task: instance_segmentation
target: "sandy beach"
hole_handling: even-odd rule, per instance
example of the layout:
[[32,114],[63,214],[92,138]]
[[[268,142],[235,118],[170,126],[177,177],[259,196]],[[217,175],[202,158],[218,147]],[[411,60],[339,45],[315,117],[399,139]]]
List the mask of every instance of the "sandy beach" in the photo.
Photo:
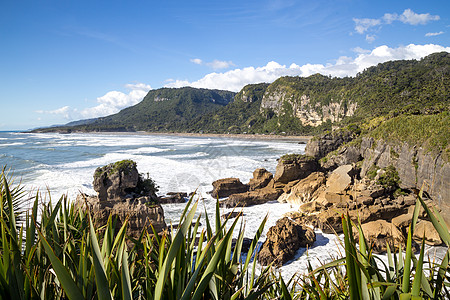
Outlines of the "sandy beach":
[[218,134],[204,133],[206,134],[198,133],[179,133],[159,132],[155,132],[138,131],[134,132],[73,132],[69,134],[84,133],[94,134],[113,135],[144,135],[167,136],[171,136],[194,137],[213,137],[226,138],[241,139],[264,140],[295,140],[295,141],[307,143],[313,136],[302,136],[280,135],[275,135],[253,134]]

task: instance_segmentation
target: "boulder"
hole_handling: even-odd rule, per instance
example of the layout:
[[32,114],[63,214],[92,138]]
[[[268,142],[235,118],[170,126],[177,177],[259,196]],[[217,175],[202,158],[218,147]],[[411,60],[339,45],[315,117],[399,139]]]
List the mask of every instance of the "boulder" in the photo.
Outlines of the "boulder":
[[298,205],[309,201],[313,199],[315,193],[321,185],[325,184],[325,175],[321,172],[314,172],[307,177],[301,180],[291,188],[289,193],[285,193],[279,197],[279,202],[286,202]]
[[165,195],[167,196],[162,196],[158,198],[160,204],[179,203],[184,203],[186,199],[187,195],[188,197],[187,193],[181,192],[170,192]]
[[327,186],[327,192],[332,193],[345,193],[345,191],[349,188],[352,183],[352,173],[354,170],[352,166],[350,165],[343,165],[334,170],[329,177],[326,184]]
[[398,216],[394,218],[392,218],[392,224],[393,224],[398,228],[405,232],[406,232],[407,227],[408,228],[412,221],[413,214],[407,213],[408,214],[403,214]]
[[248,191],[249,189],[248,185],[243,184],[238,178],[224,178],[226,179],[221,179],[217,180],[212,183],[213,187],[213,190],[211,194],[213,198],[222,198],[227,197],[233,194],[243,193]]
[[425,220],[421,220],[416,224],[413,235],[413,239],[418,243],[420,244],[421,243],[424,236],[425,236],[425,243],[432,246],[437,246],[442,244],[442,241],[438,233],[431,222]]
[[313,172],[318,170],[318,165],[317,161],[313,158],[308,156],[302,155],[291,154],[281,157],[278,163],[274,177],[275,182],[280,182],[286,184],[291,181],[299,179],[303,179]]
[[276,225],[270,228],[267,234],[267,237],[258,254],[258,260],[260,264],[265,265],[272,263],[276,266],[280,266],[289,260],[293,258],[297,250],[301,247],[305,247],[310,246],[314,243],[316,239],[314,231],[310,228],[304,225],[301,225],[293,221],[286,217],[276,221]]
[[266,187],[272,179],[273,177],[272,173],[268,172],[266,169],[262,168],[257,168],[253,173],[253,178],[250,179],[249,183],[249,187],[250,191]]
[[[388,242],[391,249],[398,249],[399,246],[403,248],[406,244],[405,239],[401,231],[394,225],[390,223],[385,220],[379,220],[375,221],[366,223],[361,225],[365,237],[369,244],[371,244],[375,253],[381,253],[386,252],[386,245]],[[355,238],[359,238],[357,234],[355,234]]]
[[233,211],[234,212],[225,213],[221,215],[221,219],[227,219],[238,218],[236,217],[241,216],[245,215],[241,212],[237,212]]
[[228,199],[221,201],[221,205],[228,208],[237,207],[241,207],[254,205],[266,203],[266,202],[276,200],[281,192],[275,189],[266,187],[266,188],[256,190],[243,193],[235,194],[231,195]]

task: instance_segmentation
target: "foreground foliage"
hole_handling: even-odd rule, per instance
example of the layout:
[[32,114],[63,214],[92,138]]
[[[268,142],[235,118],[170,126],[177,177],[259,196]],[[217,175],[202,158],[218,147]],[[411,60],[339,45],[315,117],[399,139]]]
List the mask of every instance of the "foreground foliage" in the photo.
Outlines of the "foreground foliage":
[[[170,234],[166,233],[159,235],[145,229],[137,240],[125,236],[127,222],[117,229],[115,220],[110,218],[102,230],[97,231],[87,210],[78,210],[62,196],[56,203],[41,204],[39,194],[34,199],[33,208],[28,212],[18,212],[23,195],[20,187],[10,188],[11,180],[2,172],[0,211],[0,299],[199,299],[323,299],[327,298],[352,299],[414,299],[418,298],[439,299],[450,296],[450,280],[449,257],[450,233],[437,212],[429,210],[419,196],[410,230],[405,254],[388,252],[389,265],[383,265],[372,252],[359,225],[351,224],[348,217],[343,216],[345,257],[337,259],[314,270],[309,264],[309,274],[295,276],[287,282],[269,266],[258,270],[253,256],[257,250],[257,244],[268,217],[264,218],[252,241],[247,256],[243,255],[244,225],[238,219],[221,221],[218,204],[215,219],[210,218],[205,210],[205,229],[200,229],[200,216],[195,218],[198,203],[191,198],[180,218],[180,226]],[[425,259],[423,242],[418,260],[412,253],[412,235],[422,205],[448,249],[442,262]],[[355,240],[352,232],[355,228],[359,238],[359,244]],[[232,240],[234,230],[238,239]],[[214,230],[211,221],[215,222]]]

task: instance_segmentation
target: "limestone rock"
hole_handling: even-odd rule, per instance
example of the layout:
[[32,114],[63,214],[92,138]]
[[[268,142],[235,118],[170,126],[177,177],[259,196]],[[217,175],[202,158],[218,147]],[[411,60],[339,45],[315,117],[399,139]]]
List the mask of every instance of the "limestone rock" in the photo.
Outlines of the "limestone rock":
[[420,244],[421,243],[424,236],[425,236],[425,243],[432,246],[436,246],[442,244],[442,241],[438,233],[431,222],[425,220],[421,220],[416,224],[413,235],[413,239],[418,243]]
[[94,174],[94,180],[93,184],[94,190],[98,193],[98,197],[101,201],[116,200],[123,198],[134,190],[138,184],[139,174],[136,167],[136,163],[130,160],[125,160],[119,162],[113,163],[103,167],[97,168]]
[[345,192],[350,186],[352,182],[352,177],[351,177],[353,169],[354,168],[350,165],[343,165],[334,170],[329,177],[326,184],[328,188],[327,187],[327,192],[332,193],[345,193]]
[[248,206],[266,203],[266,202],[276,200],[281,192],[275,189],[266,187],[266,188],[256,190],[243,193],[236,194],[232,194],[228,199],[221,201],[221,205],[230,208],[238,206]]
[[187,193],[181,192],[169,192],[164,196],[158,197],[159,202],[160,204],[179,203],[184,203],[187,196],[188,196]]
[[313,196],[320,186],[324,184],[325,180],[325,175],[321,172],[314,172],[307,177],[301,180],[296,184],[292,187],[290,193],[286,193],[280,196],[279,201],[282,202],[286,202],[298,205],[309,201],[313,199]]
[[280,182],[286,184],[291,181],[299,179],[303,179],[313,172],[318,170],[318,166],[317,161],[313,158],[308,156],[302,155],[295,155],[293,154],[284,156],[279,160],[274,177],[275,182]]
[[314,157],[319,159],[325,156],[329,153],[337,149],[344,143],[351,141],[355,137],[355,133],[348,130],[337,130],[330,133],[323,134],[319,137],[309,140],[305,149],[306,155]]
[[249,183],[250,191],[266,187],[272,179],[273,177],[272,173],[268,172],[266,169],[262,168],[257,168],[253,173],[253,178],[251,178]]
[[412,213],[410,214],[406,214],[400,215],[392,219],[392,224],[393,224],[398,228],[405,231],[406,233],[406,230],[411,223],[412,221],[413,214]]
[[394,225],[384,220],[376,220],[378,221],[369,222],[362,225],[362,229],[364,233],[366,239],[373,247],[374,253],[381,253],[386,252],[386,243],[389,243],[391,249],[398,249],[398,246],[402,245],[403,247],[406,243],[403,235],[399,229]]
[[213,190],[211,194],[213,198],[222,198],[227,197],[233,194],[243,193],[248,191],[249,188],[248,185],[244,185],[238,178],[224,178],[226,179],[221,179],[217,180],[212,183],[213,187]]
[[86,197],[86,195],[78,195],[76,202],[77,207],[83,207],[87,204],[91,213],[96,228],[100,228],[106,224],[110,215],[118,218],[118,224],[116,228],[118,230],[128,217],[128,222],[127,235],[137,238],[145,227],[149,228],[150,224],[154,227],[156,232],[160,232],[167,228],[164,218],[164,211],[160,204],[155,204],[153,199],[149,197],[142,197],[135,199],[127,199],[124,201],[103,201],[96,197]]
[[293,258],[297,250],[301,247],[311,246],[316,240],[315,234],[313,230],[307,226],[301,225],[293,221],[286,217],[285,217],[277,221],[276,225],[270,228],[267,234],[267,238],[258,254],[258,261],[263,265],[267,265],[273,262],[275,266],[280,266],[289,260]]

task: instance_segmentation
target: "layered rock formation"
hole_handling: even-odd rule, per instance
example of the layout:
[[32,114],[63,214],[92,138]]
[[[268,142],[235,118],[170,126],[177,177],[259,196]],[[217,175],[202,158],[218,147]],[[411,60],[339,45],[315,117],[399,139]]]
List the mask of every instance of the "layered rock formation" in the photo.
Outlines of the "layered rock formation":
[[158,203],[156,193],[156,187],[150,178],[145,179],[138,173],[135,162],[129,160],[125,160],[96,169],[94,176],[94,190],[99,194],[96,196],[91,196],[80,194],[77,198],[76,206],[87,206],[91,213],[95,226],[99,228],[106,224],[110,216],[117,219],[117,228],[120,228],[123,223],[128,220],[127,235],[137,238],[146,227],[153,226],[156,232],[162,232],[166,227],[163,209]]

